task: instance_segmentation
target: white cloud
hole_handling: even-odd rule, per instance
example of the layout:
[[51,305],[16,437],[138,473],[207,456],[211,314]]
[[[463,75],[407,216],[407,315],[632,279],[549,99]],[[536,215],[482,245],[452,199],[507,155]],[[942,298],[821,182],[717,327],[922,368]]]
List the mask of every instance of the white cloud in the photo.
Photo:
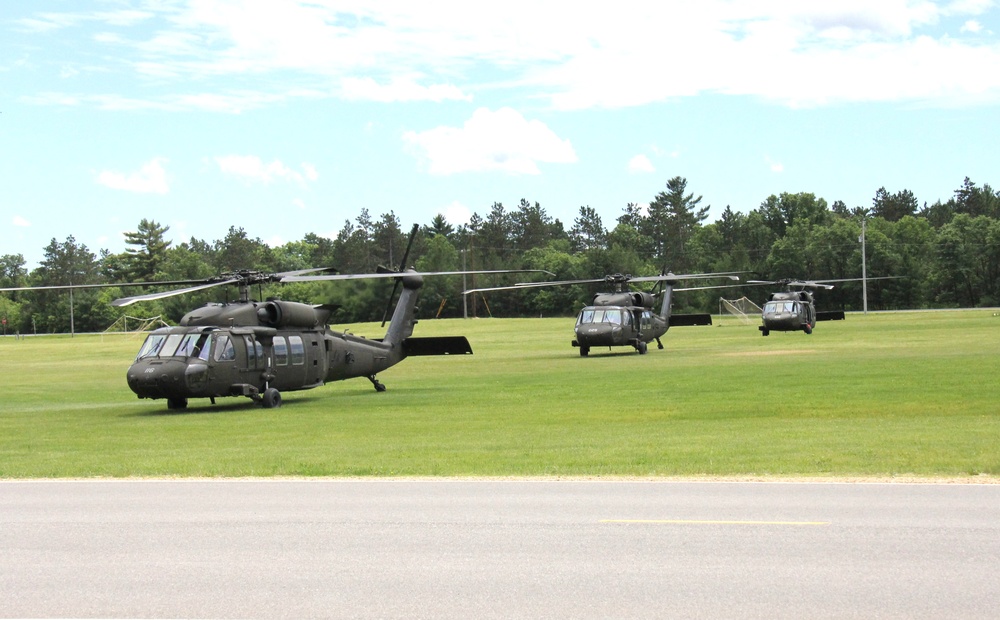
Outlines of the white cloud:
[[640,154],[631,158],[628,164],[629,171],[635,173],[650,173],[655,172],[655,168],[652,163],[646,155]]
[[784,167],[782,163],[774,160],[769,156],[765,155],[764,159],[770,170],[775,173],[781,173],[784,171]]
[[978,21],[974,20],[967,20],[963,25],[960,30],[962,33],[967,32],[975,34],[982,32],[982,25]]
[[148,193],[165,194],[169,192],[169,187],[167,181],[167,175],[163,165],[167,160],[163,158],[155,158],[142,166],[139,171],[129,174],[107,170],[98,173],[96,180],[98,184],[112,189],[128,191],[136,193]]
[[307,180],[314,181],[319,177],[315,167],[307,163],[302,164],[303,173],[290,168],[277,159],[267,164],[257,156],[247,155],[228,155],[213,158],[221,171],[226,174],[250,180],[260,181],[266,184],[276,180],[283,180],[304,185]]
[[[296,0],[282,2],[205,0],[186,3],[150,3],[140,11],[76,13],[39,12],[17,22],[43,45],[46,37],[90,37],[88,44],[104,47],[91,56],[117,60],[100,69],[109,73],[131,73],[176,90],[149,100],[140,92],[31,95],[34,102],[97,105],[109,108],[200,109],[231,113],[293,99],[331,97],[381,102],[470,101],[474,92],[501,89],[521,97],[546,101],[559,110],[633,106],[705,93],[757,96],[786,105],[816,105],[845,101],[908,101],[953,102],[967,97],[977,102],[1000,99],[1000,45],[995,41],[973,37],[950,39],[945,20],[966,20],[966,32],[983,25],[972,18],[996,10],[993,0],[932,1],[928,0],[841,0],[831,3],[762,0],[756,3],[727,0],[636,2],[608,11],[604,5],[580,5],[567,12],[563,3],[516,0],[488,5],[460,2],[413,3],[400,0],[350,4]],[[216,84],[209,93],[184,93],[191,84]],[[80,49],[72,43],[58,49]]]
[[427,86],[420,86],[413,78],[394,78],[386,85],[379,84],[371,77],[360,78],[349,77],[342,79],[341,86],[344,98],[350,100],[364,100],[380,102],[419,101],[428,101],[439,102],[451,100],[471,101],[472,97],[463,93],[459,88],[452,85],[442,84]]
[[428,171],[432,174],[445,175],[463,172],[502,171],[514,174],[540,174],[537,163],[572,163],[578,160],[569,141],[561,139],[542,122],[535,120],[529,121],[513,109],[502,108],[494,112],[480,107],[462,127],[440,127],[422,132],[407,131],[403,136],[404,143],[428,161]]
[[310,181],[316,181],[319,176],[318,172],[314,165],[306,162],[301,163],[306,179]]
[[448,223],[457,226],[466,225],[470,220],[473,212],[466,206],[458,201],[454,201],[445,208],[442,214]]
[[19,215],[15,215],[12,219],[12,225],[16,227],[31,227],[31,222],[25,218]]

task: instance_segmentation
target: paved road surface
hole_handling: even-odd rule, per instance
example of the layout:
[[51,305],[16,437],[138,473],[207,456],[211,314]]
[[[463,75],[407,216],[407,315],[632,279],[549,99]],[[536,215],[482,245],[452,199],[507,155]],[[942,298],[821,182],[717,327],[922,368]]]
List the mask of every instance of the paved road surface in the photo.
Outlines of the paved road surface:
[[1000,609],[1000,485],[676,482],[396,480],[183,480],[175,481],[0,481],[0,617],[187,617],[514,618],[994,618]]

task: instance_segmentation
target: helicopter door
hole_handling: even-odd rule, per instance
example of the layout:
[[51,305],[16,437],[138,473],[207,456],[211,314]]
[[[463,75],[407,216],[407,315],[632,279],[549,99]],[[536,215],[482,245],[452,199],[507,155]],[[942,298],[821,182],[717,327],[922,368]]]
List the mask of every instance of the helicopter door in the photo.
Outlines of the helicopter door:
[[250,335],[245,335],[241,337],[243,346],[243,353],[245,357],[237,362],[241,372],[243,382],[262,388],[262,374],[268,364],[263,345]]

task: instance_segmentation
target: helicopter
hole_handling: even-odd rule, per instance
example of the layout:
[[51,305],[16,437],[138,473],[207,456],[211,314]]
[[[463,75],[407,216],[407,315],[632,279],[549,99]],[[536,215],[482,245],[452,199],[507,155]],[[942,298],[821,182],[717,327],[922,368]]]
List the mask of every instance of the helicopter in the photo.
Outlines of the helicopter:
[[[848,279],[810,280],[786,279],[769,281],[755,280],[746,281],[748,285],[783,285],[786,290],[770,294],[762,309],[762,323],[758,328],[763,336],[768,336],[771,331],[802,331],[807,335],[811,334],[818,321],[845,320],[844,311],[816,311],[813,293],[806,288],[830,290],[834,288],[833,282],[861,281],[863,278],[846,278]],[[896,276],[864,278],[869,280],[892,279]]]
[[[763,336],[768,336],[771,331],[803,331],[807,334],[811,334],[816,322],[822,320],[843,320],[845,316],[843,311],[816,312],[813,294],[804,288],[822,288],[827,290],[834,289],[832,285],[817,281],[804,281],[787,279],[775,281],[761,281],[751,280],[746,284],[761,285],[781,284],[786,287],[786,291],[771,293],[762,309],[762,324],[758,328]],[[800,287],[804,290],[792,290],[792,287]]]
[[[471,346],[464,336],[412,337],[417,311],[416,301],[425,276],[522,272],[539,270],[515,270],[419,272],[401,267],[397,272],[383,267],[375,274],[331,274],[332,268],[318,268],[270,274],[246,269],[203,280],[171,281],[171,285],[188,284],[182,288],[115,299],[111,305],[119,307],[225,285],[237,285],[240,298],[232,303],[209,303],[184,315],[178,326],[156,328],[148,334],[126,374],[128,386],[140,399],[165,399],[169,410],[183,410],[192,398],[208,398],[213,405],[219,397],[244,396],[268,409],[281,406],[282,392],[311,389],[335,381],[366,376],[378,393],[387,390],[376,375],[411,356],[472,354]],[[393,278],[395,282],[387,310],[401,283],[402,289],[383,338],[371,339],[329,329],[328,320],[337,307],[326,304],[315,305],[281,300],[275,296],[260,302],[250,299],[250,287],[265,283],[360,279]],[[156,283],[147,282],[97,286],[148,286]],[[410,237],[411,246],[417,229],[416,225]],[[409,245],[401,263],[406,264]]]
[[[590,304],[584,307],[578,315],[574,330],[576,336],[570,344],[578,349],[582,357],[588,356],[592,347],[631,346],[641,355],[647,353],[649,343],[655,341],[659,350],[664,348],[660,338],[673,326],[712,325],[710,314],[671,314],[672,292],[706,289],[715,287],[673,288],[679,280],[714,278],[727,278],[738,281],[739,277],[731,273],[691,274],[676,274],[662,272],[657,276],[634,277],[628,274],[611,274],[599,279],[520,283],[510,287],[497,287],[466,290],[462,294],[501,290],[519,290],[541,287],[596,283],[605,283],[612,290],[594,294]],[[629,291],[627,285],[631,282],[655,282],[663,288],[659,292]],[[659,312],[655,310],[656,296],[662,296]]]

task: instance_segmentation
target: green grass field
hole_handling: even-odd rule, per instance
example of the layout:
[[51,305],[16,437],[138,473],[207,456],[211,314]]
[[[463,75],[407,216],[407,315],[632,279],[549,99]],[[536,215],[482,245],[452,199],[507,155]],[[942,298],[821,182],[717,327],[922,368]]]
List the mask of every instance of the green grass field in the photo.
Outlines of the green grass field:
[[[261,409],[242,398],[196,401],[183,413],[168,412],[164,401],[137,400],[123,377],[142,339],[122,335],[62,337],[0,338],[0,477],[261,476],[893,476],[991,478],[1000,474],[1000,317],[990,310],[849,315],[846,321],[821,323],[812,335],[779,332],[762,338],[755,326],[724,320],[713,326],[674,328],[662,339],[666,348],[641,356],[629,350],[595,350],[585,359],[571,345],[573,319],[499,319],[422,321],[414,335],[467,335],[476,353],[470,357],[412,358],[378,376],[389,390],[378,394],[365,379],[331,384],[316,390],[286,393],[281,409]],[[380,337],[378,325],[356,325],[353,333]]]

